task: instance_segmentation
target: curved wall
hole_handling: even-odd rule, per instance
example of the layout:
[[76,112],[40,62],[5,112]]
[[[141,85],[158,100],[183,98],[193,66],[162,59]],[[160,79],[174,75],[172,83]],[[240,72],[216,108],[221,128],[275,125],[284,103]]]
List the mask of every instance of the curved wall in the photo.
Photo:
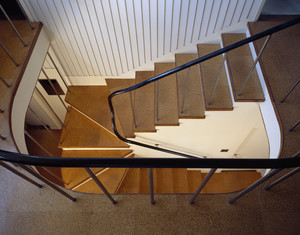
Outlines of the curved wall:
[[12,134],[14,138],[15,143],[20,153],[27,154],[28,153],[25,141],[24,132],[25,116],[34,90],[47,52],[49,47],[50,43],[49,39],[43,27],[42,28],[26,68],[13,101],[11,112],[11,128]]

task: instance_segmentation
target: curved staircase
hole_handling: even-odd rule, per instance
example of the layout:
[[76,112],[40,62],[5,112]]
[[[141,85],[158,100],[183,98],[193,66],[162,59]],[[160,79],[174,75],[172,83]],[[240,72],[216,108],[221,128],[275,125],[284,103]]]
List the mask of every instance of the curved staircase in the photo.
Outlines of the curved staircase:
[[[252,74],[249,84],[240,97],[236,94],[241,85],[240,81],[245,76],[237,76],[238,72],[248,73],[253,63],[253,59],[249,47],[245,46],[227,54],[226,64],[222,66],[223,57],[219,56],[172,75],[143,87],[133,92],[120,95],[114,98],[113,102],[117,115],[116,124],[120,134],[127,138],[135,138],[135,133],[142,132],[156,132],[156,126],[179,126],[179,119],[205,119],[205,111],[233,111],[233,101],[264,101],[264,96],[255,70]],[[69,86],[70,90],[66,96],[66,102],[70,104],[65,120],[65,127],[62,131],[59,148],[63,149],[61,157],[135,157],[129,145],[119,140],[115,135],[112,128],[110,113],[107,98],[110,93],[136,84],[221,48],[219,44],[198,44],[197,49],[198,53],[175,54],[175,62],[161,63],[155,63],[153,71],[137,71],[135,78],[122,79],[110,78],[106,79],[107,86]],[[95,174],[106,187],[110,193],[149,193],[147,169],[118,169],[98,168],[92,169]],[[154,169],[154,193],[193,193],[205,177],[206,173],[184,169]],[[260,177],[260,173],[253,171],[224,171],[213,176],[212,181],[203,192],[208,193],[222,193],[240,190],[246,187]],[[94,193],[103,193],[83,169],[75,169],[61,168],[61,177],[66,182],[65,187],[76,191]],[[224,46],[246,37],[241,34],[224,34],[221,39]],[[226,74],[226,65],[230,79],[230,84]],[[231,90],[235,96],[232,99]],[[215,93],[211,94],[214,88]]]

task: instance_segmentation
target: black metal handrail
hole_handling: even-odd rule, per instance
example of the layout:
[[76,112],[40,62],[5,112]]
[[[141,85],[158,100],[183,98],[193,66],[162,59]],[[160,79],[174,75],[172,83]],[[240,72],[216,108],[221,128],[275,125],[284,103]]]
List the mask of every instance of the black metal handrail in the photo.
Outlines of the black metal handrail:
[[266,36],[272,35],[272,34],[292,26],[296,24],[300,23],[300,17],[292,20],[269,29],[240,41],[211,53],[170,70],[158,75],[151,78],[133,86],[123,89],[118,90],[110,94],[108,98],[109,105],[111,112],[111,117],[112,121],[113,129],[117,137],[123,141],[132,144],[151,149],[184,157],[193,158],[198,158],[191,155],[178,152],[158,147],[127,139],[121,135],[118,131],[116,127],[115,118],[115,113],[112,101],[113,97],[135,90],[161,79],[172,74],[179,72],[185,69],[205,61],[220,55],[228,52],[242,46],[250,43]]
[[69,158],[51,157],[33,156],[15,153],[3,150],[0,150],[0,160],[20,164],[38,166],[61,167],[96,167],[137,168],[235,168],[248,169],[285,168],[292,168],[300,166],[300,152],[296,153],[293,158],[279,159],[224,159],[216,158],[212,159],[206,158],[197,158],[193,156],[157,147],[152,146],[127,139],[120,135],[117,129],[116,129],[114,108],[112,102],[112,98],[117,95],[134,90],[161,79],[165,77],[222,54],[249,43],[294,25],[300,23],[300,17],[245,39],[197,59],[149,79],[145,81],[125,89],[119,90],[112,93],[108,98],[111,113],[112,123],[114,131],[118,137],[125,142],[156,150],[173,154],[189,158],[82,158]]

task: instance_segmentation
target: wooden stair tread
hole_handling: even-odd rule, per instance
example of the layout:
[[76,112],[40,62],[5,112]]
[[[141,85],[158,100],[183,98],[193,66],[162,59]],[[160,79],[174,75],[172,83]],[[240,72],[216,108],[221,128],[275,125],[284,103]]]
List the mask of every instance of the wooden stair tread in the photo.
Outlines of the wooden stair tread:
[[144,194],[149,194],[150,191],[149,186],[148,169],[146,168],[140,168],[140,188],[139,186],[140,190],[139,193]]
[[[118,189],[120,184],[124,177],[124,175],[127,171],[127,168],[110,168],[98,175],[97,177],[101,182],[107,190],[109,193],[114,194]],[[75,191],[89,193],[97,193],[102,194],[103,192],[96,183],[92,180],[91,180],[77,188],[76,189]]]
[[[178,116],[178,108],[177,87],[176,76],[177,75],[173,74],[158,81],[158,90],[157,92],[157,86],[155,83],[155,99],[156,99],[158,91],[158,101],[159,102],[155,101],[155,116],[158,117],[158,120],[155,119],[155,125],[179,125]],[[154,74],[155,76],[163,73],[175,67],[175,63],[155,63],[155,69]],[[157,102],[159,106],[156,109]],[[158,109],[158,115],[157,114],[157,110]]]
[[173,193],[174,191],[174,185],[173,187],[174,182],[173,177],[173,173],[172,168],[157,168],[153,170],[154,186],[154,193]]
[[[254,69],[249,80],[240,96],[237,94],[240,89],[250,70],[254,62],[249,46],[245,45],[229,52],[228,51],[227,60],[226,58],[228,70],[231,81],[235,101],[264,101],[264,94],[260,82],[256,69]],[[222,34],[222,41],[224,47],[246,38],[245,34],[231,34]]]
[[126,148],[130,147],[127,144],[120,140],[114,135],[107,131],[107,130],[91,121],[85,116],[71,107],[69,107],[69,111],[66,115],[65,124],[66,128],[63,128],[61,139],[61,144],[58,146],[61,148]]
[[[109,91],[107,86],[69,86],[70,91],[67,92],[65,100],[68,103],[84,114],[93,121],[97,123],[109,131],[114,134],[112,126],[110,111],[108,101]],[[118,128],[120,126],[118,118],[117,117],[116,123]],[[122,130],[119,128],[117,129],[123,134]]]
[[188,188],[187,173],[187,169],[185,168],[174,168],[172,169],[173,179],[173,189],[174,193],[188,193]]
[[118,190],[118,193],[122,194],[129,193],[140,193],[140,169],[138,168],[130,168],[127,172],[125,177],[123,181]]
[[[176,75],[177,81],[178,96],[178,100],[179,118],[205,118],[205,111],[204,107],[202,87],[200,77],[199,65],[195,65],[189,69],[186,69],[177,73]],[[197,54],[175,54],[176,67],[196,59],[198,58]],[[181,112],[185,90],[186,90],[185,100],[184,103],[183,112]],[[187,84],[185,83],[189,72],[189,76]]]
[[[205,103],[206,110],[233,110],[232,98],[231,97],[230,90],[224,64],[221,70],[221,73],[214,94],[211,99],[210,104],[208,104],[210,96],[216,81],[220,65],[221,67],[222,59],[221,55],[211,59],[200,63],[200,69],[202,82],[203,86]],[[197,44],[198,53],[199,57],[201,57],[217,50],[221,48],[219,44]]]
[[[135,89],[135,94],[134,107],[136,123],[137,126],[134,129],[134,131],[139,132],[155,132],[154,113],[154,82],[143,87],[136,90]],[[152,71],[138,71],[136,72],[136,76],[135,83],[137,84],[146,80],[154,76],[154,72]]]
[[202,175],[200,170],[187,170],[188,187],[188,192],[191,193],[195,193],[198,188],[203,180],[203,175]]
[[[99,158],[117,158],[132,157],[132,152],[131,150],[64,150],[62,153],[62,157],[72,157]],[[69,184],[64,186],[67,188],[76,190],[77,187],[82,187],[79,185],[87,183],[92,180],[90,177],[90,175],[86,172],[84,168],[61,168],[61,172],[62,178],[66,183],[70,183]],[[96,174],[106,169],[107,168],[89,168]],[[127,155],[131,154],[130,156]]]
[[[120,121],[121,126],[124,134],[124,137],[129,138],[133,138],[135,137],[133,129],[134,126],[132,108],[131,106],[130,93],[125,93],[114,97],[112,101],[115,108],[115,111]],[[134,85],[136,80],[132,79],[106,79],[107,85],[109,89],[110,93],[111,93],[117,90],[127,88]],[[132,93],[132,99],[134,102],[134,96]]]

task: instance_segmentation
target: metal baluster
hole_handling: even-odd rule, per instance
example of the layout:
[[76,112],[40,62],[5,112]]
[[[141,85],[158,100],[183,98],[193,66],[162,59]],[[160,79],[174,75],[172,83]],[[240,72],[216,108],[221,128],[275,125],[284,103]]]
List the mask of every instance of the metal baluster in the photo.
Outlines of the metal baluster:
[[52,112],[56,117],[64,128],[66,127],[64,124],[53,109],[49,103],[37,87],[35,89],[39,95],[44,101],[48,106]]
[[59,177],[51,171],[49,170],[45,167],[41,167],[44,171],[45,169],[45,171],[56,179],[64,184],[68,185],[70,183],[66,183],[63,179]]
[[295,169],[281,177],[269,185],[263,188],[266,190],[268,190],[280,183],[292,176],[297,173],[300,172],[300,167],[299,167]]
[[233,203],[233,202],[246,194],[264,182],[281,171],[283,169],[281,168],[279,169],[273,169],[266,175],[248,187],[242,191],[236,196],[228,201],[230,202],[228,203]]
[[56,89],[50,79],[46,73],[43,68],[41,69],[44,74],[46,77],[46,78],[54,91],[60,100],[63,105],[67,111],[68,113],[68,109],[66,105],[58,93]]
[[248,81],[251,75],[254,70],[257,63],[265,48],[268,42],[271,37],[271,35],[268,35],[260,51],[251,68],[249,73],[248,74],[241,87],[237,94],[239,96],[240,96]]
[[7,83],[3,77],[1,76],[0,75],[0,80],[5,84],[7,88],[11,87],[11,85]]
[[134,127],[137,128],[137,125],[135,115],[134,107],[132,97],[131,91],[129,92],[130,98],[131,106],[133,118],[134,123]]
[[31,23],[29,19],[22,6],[19,1],[20,0],[18,0],[16,1],[23,14],[31,29],[34,30],[34,27]]
[[2,141],[6,140],[6,137],[5,137],[0,134],[0,139],[4,140]]
[[67,84],[58,68],[55,63],[48,50],[47,54],[55,68],[64,84],[69,92],[71,92]]
[[59,145],[60,143],[59,139],[55,136],[47,126],[37,115],[29,106],[28,108],[40,122],[41,122],[43,126],[46,130],[46,131],[52,136],[53,140],[54,138]]
[[148,168],[148,174],[149,182],[150,196],[151,204],[154,205],[155,203],[154,197],[153,182],[153,168]]
[[44,187],[40,184],[39,184],[28,177],[22,173],[18,171],[9,165],[2,161],[0,161],[0,165],[7,169],[8,170],[12,172],[25,180],[40,188]]
[[218,168],[212,168],[206,176],[205,178],[195,193],[191,199],[189,203],[192,204],[194,203],[194,201],[198,195],[202,190],[208,182],[213,175],[217,169]]
[[0,45],[3,49],[7,55],[8,55],[11,60],[15,65],[16,66],[18,67],[19,65],[14,59],[10,53],[8,51],[2,42],[0,40]]
[[12,22],[7,14],[3,8],[1,4],[0,3],[0,8],[3,13],[8,21],[9,21],[10,24],[13,29],[22,43],[24,47],[27,47],[27,45],[24,41],[19,33]]
[[187,73],[187,77],[185,81],[185,85],[183,97],[181,109],[181,111],[179,112],[183,113],[184,106],[186,94],[188,85],[188,83],[190,75],[191,67],[189,67]]
[[61,189],[57,186],[53,184],[40,175],[35,171],[29,167],[24,165],[17,165],[26,171],[40,180],[58,192],[74,202],[77,200],[77,199],[73,197]]
[[157,123],[159,119],[159,117],[158,119],[159,115],[159,109],[158,111],[159,102],[159,81],[157,81],[159,80],[155,81],[156,87],[156,115],[155,117]]
[[293,85],[287,93],[280,101],[281,103],[285,101],[285,100],[295,88],[299,83],[300,81],[300,77],[297,82]]
[[49,152],[41,145],[39,144],[37,140],[35,140],[35,138],[31,135],[25,130],[24,129],[24,133],[35,143],[46,153],[50,156],[53,157],[53,155]]
[[219,80],[221,76],[221,72],[224,65],[227,57],[227,53],[224,54],[226,55],[224,55],[220,66],[219,69],[216,79],[215,83],[210,95],[207,103],[208,103],[209,106],[211,103],[211,101],[214,95],[215,91],[216,88]]
[[300,118],[290,129],[289,127],[289,132],[293,131],[299,124],[300,122]]
[[115,201],[107,190],[101,182],[92,171],[90,168],[85,168],[85,169],[90,176],[100,188],[106,195],[113,204],[114,204],[118,203]]

